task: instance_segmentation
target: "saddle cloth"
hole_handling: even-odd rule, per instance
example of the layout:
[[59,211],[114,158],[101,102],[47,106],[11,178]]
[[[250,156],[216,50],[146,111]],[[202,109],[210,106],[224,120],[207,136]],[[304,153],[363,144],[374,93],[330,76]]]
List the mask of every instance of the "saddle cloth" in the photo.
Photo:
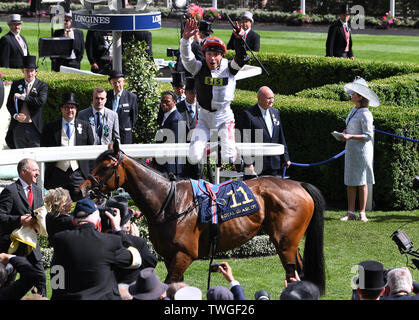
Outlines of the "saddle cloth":
[[259,210],[259,206],[253,194],[247,185],[241,181],[237,181],[229,180],[220,184],[212,184],[207,181],[201,179],[197,180],[190,179],[193,188],[194,198],[198,200],[200,204],[200,219],[201,223],[211,223],[215,224],[219,222],[223,222],[238,217],[251,214]]

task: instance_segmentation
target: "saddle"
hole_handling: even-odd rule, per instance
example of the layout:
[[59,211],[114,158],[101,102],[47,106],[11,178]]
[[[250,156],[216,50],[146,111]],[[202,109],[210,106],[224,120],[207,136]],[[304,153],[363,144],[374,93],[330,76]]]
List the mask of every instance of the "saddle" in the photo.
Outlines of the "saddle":
[[229,180],[220,184],[212,184],[209,182],[201,179],[197,180],[190,179],[192,186],[194,197],[200,205],[199,215],[201,223],[205,223],[218,224],[240,216],[249,215],[259,210],[259,206],[253,194],[247,185],[241,181],[237,181]]

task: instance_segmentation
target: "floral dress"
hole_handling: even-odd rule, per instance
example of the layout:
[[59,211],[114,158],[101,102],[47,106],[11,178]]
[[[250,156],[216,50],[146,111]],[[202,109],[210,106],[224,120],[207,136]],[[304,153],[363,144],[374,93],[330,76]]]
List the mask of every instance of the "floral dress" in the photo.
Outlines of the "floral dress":
[[346,120],[346,134],[362,135],[364,140],[351,139],[346,141],[345,152],[344,184],[348,186],[358,186],[375,183],[373,168],[373,163],[374,143],[373,145],[374,134],[373,117],[371,111],[367,108],[358,108],[354,107],[349,114]]

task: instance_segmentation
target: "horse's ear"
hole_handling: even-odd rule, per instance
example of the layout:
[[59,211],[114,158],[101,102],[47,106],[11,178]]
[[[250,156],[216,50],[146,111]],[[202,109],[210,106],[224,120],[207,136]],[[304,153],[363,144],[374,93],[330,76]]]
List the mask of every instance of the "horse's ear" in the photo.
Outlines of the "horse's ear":
[[119,154],[120,150],[119,145],[119,140],[115,139],[114,139],[112,143],[113,147],[114,155],[115,155]]

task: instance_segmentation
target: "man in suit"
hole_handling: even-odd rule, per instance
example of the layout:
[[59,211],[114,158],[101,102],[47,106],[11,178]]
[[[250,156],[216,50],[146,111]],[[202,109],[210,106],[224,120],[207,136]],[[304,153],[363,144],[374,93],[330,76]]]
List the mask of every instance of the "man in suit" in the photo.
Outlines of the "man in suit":
[[[137,248],[124,246],[125,234],[119,226],[121,217],[118,208],[112,212],[104,211],[112,226],[113,234],[100,233],[100,214],[98,208],[92,200],[86,198],[78,201],[72,214],[75,225],[74,229],[61,231],[52,236],[54,252],[53,266],[58,266],[58,272],[62,272],[62,279],[53,290],[51,300],[121,300],[114,271],[117,267],[134,269],[140,267],[142,260]],[[51,272],[51,279],[55,276]]]
[[[18,163],[17,169],[19,176],[18,180],[12,184],[8,185],[0,194],[0,252],[8,252],[11,244],[11,240],[10,236],[13,231],[23,226],[30,227],[37,221],[32,215],[33,211],[43,206],[43,201],[42,190],[36,184],[37,177],[39,176],[39,167],[35,160],[26,158]],[[37,287],[39,293],[46,295],[46,278],[43,266],[41,252],[39,246],[31,250],[28,250],[30,247],[20,242],[14,254],[20,256],[27,256],[28,260],[38,272],[42,272],[43,276]]]
[[104,74],[108,75],[112,68],[112,33],[107,31],[88,30],[86,37],[85,47],[86,45],[86,53],[89,61],[91,65],[91,71],[95,73]]
[[[245,165],[245,179],[258,175],[271,175],[278,176],[282,174],[280,170],[283,166],[281,160],[282,157],[287,168],[291,165],[284,133],[280,118],[279,111],[273,107],[274,99],[274,94],[269,87],[263,86],[258,91],[258,103],[255,105],[244,110],[241,116],[239,124],[243,142],[250,143],[258,142],[269,143],[278,143],[284,145],[284,154],[280,156],[269,156],[263,157],[263,164],[256,159],[257,162],[251,163],[248,159],[244,159]],[[260,132],[263,133],[261,142]]]
[[346,4],[341,7],[340,13],[339,11],[340,18],[331,24],[329,28],[328,33],[326,44],[326,57],[335,57],[348,58],[354,61],[354,57],[352,49],[352,32],[349,23],[351,12],[348,4]]
[[93,90],[93,103],[92,107],[87,108],[79,112],[77,118],[89,123],[93,132],[95,145],[107,145],[115,139],[120,140],[118,114],[115,112],[105,107],[107,94],[105,89],[101,87],[98,87]]
[[51,58],[52,68],[53,71],[59,72],[61,65],[78,69],[80,69],[80,64],[83,57],[85,48],[84,35],[82,30],[76,29],[72,27],[72,12],[64,13],[64,29],[55,30],[53,36],[56,37],[64,37],[73,39],[73,49],[69,57],[61,58]]
[[[41,139],[41,146],[46,147],[90,145],[94,144],[93,132],[88,122],[76,119],[77,110],[79,106],[76,101],[74,92],[62,95],[62,101],[60,105],[60,109],[62,116],[60,119],[47,123],[44,127]],[[73,160],[71,161],[66,161],[50,162],[46,164],[45,179],[45,189],[53,189],[58,187],[62,187],[70,191],[71,198],[77,201],[75,190],[90,174],[89,160]]]
[[[179,143],[179,122],[183,122],[183,118],[176,108],[176,101],[177,97],[175,93],[171,91],[164,91],[161,96],[161,102],[160,106],[163,116],[161,121],[158,120],[159,130],[156,135],[156,143]],[[157,169],[160,171],[168,174],[172,173],[176,178],[182,173],[182,166],[178,158],[168,158],[156,159],[157,165]]]
[[9,68],[23,68],[24,63],[23,60],[24,57],[29,55],[29,49],[25,38],[21,34],[20,36],[22,23],[21,16],[18,14],[12,14],[8,16],[7,21],[10,31],[0,39],[0,67]]
[[[197,94],[195,84],[195,79],[190,77],[186,77],[185,94],[185,99],[175,105],[178,111],[182,116],[184,120],[185,126],[180,127],[181,131],[185,127],[184,132],[179,132],[179,137],[182,133],[186,139],[186,141],[190,141],[189,134],[192,129],[194,129],[198,120],[198,114],[199,112],[197,104]],[[183,166],[182,171],[182,176],[194,179],[198,179],[202,177],[204,167],[202,163],[190,164],[186,158],[186,162]],[[183,141],[182,139],[179,140]]]
[[[243,38],[247,44],[250,50],[257,52],[260,50],[260,35],[254,31],[252,29],[252,25],[254,22],[253,15],[250,11],[245,11],[241,16],[240,20],[240,24],[241,28],[245,31]],[[235,37],[233,33],[227,45],[227,49],[232,50],[236,49],[235,48],[234,39]]]
[[123,144],[133,144],[133,131],[138,115],[138,108],[137,97],[135,94],[124,89],[125,81],[122,71],[112,70],[108,79],[113,89],[107,92],[107,99],[105,107],[112,110],[118,114],[120,141]]
[[48,84],[36,78],[37,73],[36,56],[26,56],[24,59],[24,65],[22,71],[24,75],[23,79],[13,81],[9,94],[7,104],[7,108],[11,116],[11,120],[6,137],[6,144],[12,149],[36,147],[40,147],[40,138],[43,126],[42,113],[42,106],[47,102]]
[[172,80],[171,84],[174,92],[176,93],[177,97],[176,103],[177,102],[178,103],[185,99],[185,72],[173,72],[172,75]]

